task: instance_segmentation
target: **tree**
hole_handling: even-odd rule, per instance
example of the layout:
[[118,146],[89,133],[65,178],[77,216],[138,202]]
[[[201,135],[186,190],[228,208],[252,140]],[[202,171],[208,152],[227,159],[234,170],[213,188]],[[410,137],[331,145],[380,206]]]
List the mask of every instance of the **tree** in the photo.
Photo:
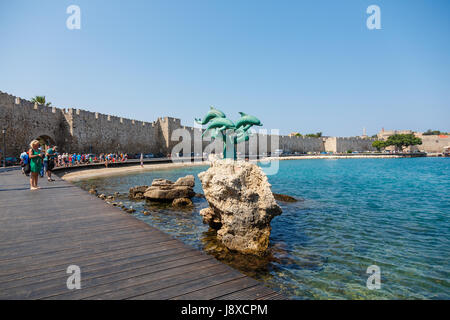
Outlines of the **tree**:
[[427,131],[422,134],[425,135],[448,135],[448,133],[446,132],[442,132],[439,130],[434,130],[428,129]]
[[31,99],[31,102],[36,103],[43,105],[48,106],[48,107],[52,105],[51,102],[47,102],[46,104],[46,100],[45,96],[36,96]]
[[406,147],[414,145],[421,145],[423,140],[419,138],[414,136],[414,134],[395,134],[391,136],[386,140],[386,146],[394,146],[398,149],[402,150]]
[[306,134],[305,137],[319,138],[322,137],[322,132],[318,132],[314,134]]
[[379,140],[377,140],[372,143],[372,146],[377,149],[378,152],[379,150],[379,152],[387,146],[385,141]]
[[300,137],[302,137],[302,134],[301,133],[297,133],[293,136]]

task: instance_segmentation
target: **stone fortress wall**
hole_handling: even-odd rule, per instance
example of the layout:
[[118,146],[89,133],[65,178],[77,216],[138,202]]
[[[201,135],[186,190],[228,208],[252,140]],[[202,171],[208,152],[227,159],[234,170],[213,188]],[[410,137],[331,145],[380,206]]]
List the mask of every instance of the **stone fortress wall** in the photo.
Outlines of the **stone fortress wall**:
[[[149,153],[161,153],[165,155],[171,153],[173,147],[183,139],[177,135],[177,129],[183,129],[192,137],[201,135],[202,129],[182,125],[180,119],[168,117],[160,118],[153,122],[146,122],[117,117],[78,109],[49,107],[39,105],[0,91],[0,126],[7,129],[6,138],[7,156],[17,156],[23,151],[28,149],[30,141],[39,137],[56,144],[61,152],[91,152],[96,154],[104,152]],[[354,137],[347,138],[333,137],[324,137],[318,138],[279,136],[279,148],[285,151],[302,153],[313,152],[318,153],[323,152],[370,151],[374,150],[370,144],[375,139]],[[271,151],[271,135],[256,134],[251,138],[256,144],[245,143],[245,152],[251,154],[261,154],[264,148],[256,146],[267,145],[266,151]],[[213,149],[222,151],[221,143],[218,139],[211,145],[207,138],[200,145],[194,146],[194,139],[192,139],[191,151],[200,154],[202,150],[209,151]]]
[[422,139],[422,145],[415,146],[410,148],[413,151],[420,151],[430,153],[442,153],[445,147],[446,148],[450,148],[450,136],[448,135],[419,135],[415,134]]

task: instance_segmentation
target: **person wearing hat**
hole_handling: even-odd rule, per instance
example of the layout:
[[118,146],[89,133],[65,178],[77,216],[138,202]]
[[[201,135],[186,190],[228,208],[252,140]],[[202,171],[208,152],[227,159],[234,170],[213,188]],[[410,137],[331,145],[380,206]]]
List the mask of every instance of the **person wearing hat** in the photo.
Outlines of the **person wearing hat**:
[[30,144],[30,148],[28,152],[29,156],[30,166],[30,190],[35,190],[39,189],[38,184],[38,176],[42,168],[42,160],[44,156],[44,154],[39,150],[40,148],[40,142],[37,140],[33,140]]

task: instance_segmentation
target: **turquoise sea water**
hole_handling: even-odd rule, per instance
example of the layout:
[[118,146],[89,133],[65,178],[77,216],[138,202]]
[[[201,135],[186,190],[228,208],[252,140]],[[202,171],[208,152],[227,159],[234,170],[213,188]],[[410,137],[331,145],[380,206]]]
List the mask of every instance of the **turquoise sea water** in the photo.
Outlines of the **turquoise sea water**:
[[[261,281],[291,298],[300,299],[450,299],[450,158],[413,158],[409,159],[358,159],[281,161],[278,174],[269,176],[273,192],[291,195],[302,200],[294,204],[280,203],[284,213],[272,220],[271,255],[266,259],[244,256],[230,252],[215,241],[214,234],[202,222],[198,213],[200,209],[207,206],[206,200],[199,198],[194,199],[195,209],[186,211],[174,211],[167,207],[149,206],[142,202],[132,202],[125,199],[119,200],[137,209],[136,217],[171,234],[188,244],[212,254],[222,261]],[[164,170],[130,175],[88,180],[78,183],[85,188],[95,184],[100,192],[111,193],[116,191],[127,193],[130,186],[148,184],[155,178],[176,179],[187,174],[196,176],[196,192],[202,192],[197,175],[207,167],[193,167],[173,170]],[[381,290],[370,290],[366,287],[367,269],[371,265],[378,265],[381,271]],[[139,211],[145,208],[152,211],[151,215],[145,216]]]

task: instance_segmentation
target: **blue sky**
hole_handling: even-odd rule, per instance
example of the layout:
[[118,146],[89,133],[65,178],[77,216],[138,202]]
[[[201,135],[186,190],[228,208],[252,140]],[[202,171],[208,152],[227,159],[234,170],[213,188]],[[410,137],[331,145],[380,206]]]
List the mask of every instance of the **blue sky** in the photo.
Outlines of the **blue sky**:
[[[35,95],[45,95],[55,106],[78,108],[140,120],[152,121],[161,116],[180,117],[185,125],[193,125],[193,117],[202,117],[212,104],[224,111],[230,119],[239,119],[238,110],[258,116],[268,129],[276,128],[285,134],[294,131],[304,133],[321,131],[326,135],[347,136],[360,135],[364,126],[370,135],[382,129],[410,129],[422,131],[430,128],[450,131],[450,36],[449,1],[380,0],[314,1],[208,0],[120,1],[86,0],[30,1],[0,1],[0,90],[29,99]],[[381,8],[381,30],[368,30],[366,26],[366,8],[373,3]],[[81,30],[66,29],[66,7],[76,3],[81,9]]]

